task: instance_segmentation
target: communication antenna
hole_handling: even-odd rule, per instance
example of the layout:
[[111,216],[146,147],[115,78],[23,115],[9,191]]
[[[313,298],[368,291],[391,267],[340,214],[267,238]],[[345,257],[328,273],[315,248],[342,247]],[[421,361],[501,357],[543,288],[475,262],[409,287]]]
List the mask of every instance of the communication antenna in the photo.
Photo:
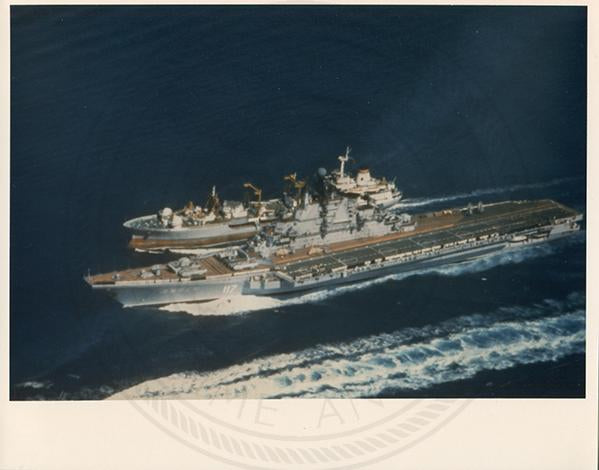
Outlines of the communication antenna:
[[220,201],[218,196],[216,192],[216,188],[217,187],[213,186],[207,203],[207,211],[213,211],[216,213],[220,208]]
[[351,151],[351,147],[349,145],[346,147],[346,151],[344,155],[338,156],[338,160],[340,161],[340,168],[339,173],[340,177],[343,177],[344,175],[345,163],[350,159],[349,155]]

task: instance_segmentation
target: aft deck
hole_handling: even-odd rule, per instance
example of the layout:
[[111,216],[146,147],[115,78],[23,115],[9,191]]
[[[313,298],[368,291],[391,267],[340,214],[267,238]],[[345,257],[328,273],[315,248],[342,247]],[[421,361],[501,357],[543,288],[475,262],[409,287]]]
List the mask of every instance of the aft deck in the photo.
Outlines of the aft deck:
[[333,271],[349,268],[376,260],[388,259],[412,253],[424,253],[441,248],[500,236],[547,225],[557,220],[577,216],[577,212],[551,200],[529,202],[509,202],[486,206],[483,213],[477,212],[470,213],[459,209],[421,216],[418,220],[419,226],[415,231],[391,235],[379,238],[333,245],[327,247],[325,254],[310,257],[305,250],[288,257],[277,257],[275,263],[289,275],[293,277],[301,277],[313,271]]

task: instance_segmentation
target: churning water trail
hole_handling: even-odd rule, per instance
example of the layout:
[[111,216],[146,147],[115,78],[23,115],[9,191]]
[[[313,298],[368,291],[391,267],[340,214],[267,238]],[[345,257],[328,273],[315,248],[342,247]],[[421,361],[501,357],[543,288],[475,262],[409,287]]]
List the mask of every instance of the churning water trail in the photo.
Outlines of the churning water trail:
[[198,398],[202,399],[225,398],[335,397],[340,398],[377,396],[386,389],[421,390],[436,384],[470,378],[480,371],[506,369],[518,365],[557,360],[571,354],[585,352],[585,332],[584,293],[573,292],[564,300],[548,299],[531,305],[504,307],[492,312],[462,316],[434,325],[369,336],[346,343],[317,345],[301,351],[264,357],[243,364],[205,373],[179,373],[142,383],[113,395],[115,399],[160,398]]
[[28,388],[36,390],[39,389],[46,389],[52,387],[52,383],[48,381],[43,381],[43,382],[31,380],[30,381],[26,381],[21,383],[16,384],[17,389],[18,388]]
[[508,193],[521,190],[546,188],[584,179],[581,177],[566,177],[543,182],[527,184],[519,184],[508,186],[495,188],[479,189],[466,193],[461,193],[430,198],[413,198],[402,201],[392,207],[391,209],[409,209],[409,208],[426,206],[438,203],[447,202],[476,197],[495,194]]
[[181,303],[171,304],[161,307],[160,310],[171,312],[183,312],[198,316],[222,316],[242,314],[260,310],[275,308],[282,306],[285,302],[275,298],[264,296],[242,295],[244,296],[236,296],[226,297],[207,302],[197,303]]
[[520,263],[528,260],[553,254],[567,244],[584,243],[584,231],[559,241],[548,243],[509,248],[502,251],[457,264],[453,264],[416,270],[411,272],[393,274],[365,281],[345,285],[329,289],[310,292],[286,299],[280,299],[264,296],[233,296],[202,303],[181,303],[171,304],[161,307],[161,311],[174,312],[182,312],[197,316],[220,316],[246,314],[255,311],[278,308],[293,305],[315,303],[344,293],[368,288],[374,285],[390,281],[399,281],[410,276],[436,274],[446,276],[458,276],[466,274],[485,271],[498,266]]

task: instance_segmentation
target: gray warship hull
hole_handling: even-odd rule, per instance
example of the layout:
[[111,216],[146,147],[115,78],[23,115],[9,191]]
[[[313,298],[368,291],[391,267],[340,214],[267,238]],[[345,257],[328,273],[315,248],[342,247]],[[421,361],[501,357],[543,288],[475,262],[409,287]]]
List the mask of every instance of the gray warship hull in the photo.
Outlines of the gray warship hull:
[[220,222],[213,222],[198,226],[174,228],[168,228],[156,227],[148,228],[144,223],[155,218],[155,216],[144,216],[125,222],[124,226],[133,234],[129,244],[130,248],[143,249],[190,248],[224,246],[234,244],[246,240],[256,234],[260,224],[248,221],[247,218]]
[[464,262],[496,252],[506,248],[507,243],[498,243],[490,246],[428,259],[415,260],[410,262],[376,266],[360,271],[356,271],[343,275],[324,275],[318,279],[313,279],[302,282],[296,282],[280,279],[280,283],[275,282],[276,286],[268,287],[262,284],[251,287],[251,280],[245,277],[238,277],[225,280],[208,280],[190,281],[186,283],[172,282],[158,285],[152,284],[111,287],[95,286],[96,289],[105,290],[112,297],[125,307],[148,306],[158,306],[168,304],[210,301],[220,298],[243,295],[266,296],[278,296],[330,288],[340,285],[363,281],[392,274],[406,273],[456,263]]
[[[136,279],[132,274],[125,272],[118,279],[104,275],[92,276],[86,279],[94,289],[105,291],[125,306],[158,305],[172,303],[205,301],[225,297],[244,295],[274,296],[330,287],[397,273],[405,273],[469,260],[519,246],[547,242],[572,234],[580,229],[581,214],[553,201],[535,201],[515,202],[510,201],[487,206],[486,213],[465,216],[456,222],[455,217],[436,213],[423,215],[421,219],[422,228],[414,233],[392,235],[375,240],[369,240],[328,250],[316,256],[302,256],[271,260],[270,265],[263,264],[246,270],[236,271],[229,269],[214,257],[202,260],[208,273],[200,279],[183,279],[174,275],[151,279]],[[450,212],[463,214],[465,209],[458,209]]]

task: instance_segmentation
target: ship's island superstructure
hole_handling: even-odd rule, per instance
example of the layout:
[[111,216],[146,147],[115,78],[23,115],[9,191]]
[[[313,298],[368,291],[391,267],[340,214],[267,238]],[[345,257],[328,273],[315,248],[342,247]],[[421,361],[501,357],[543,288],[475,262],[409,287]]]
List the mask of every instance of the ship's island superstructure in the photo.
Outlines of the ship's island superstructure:
[[[377,194],[381,189],[352,194],[351,182],[345,183],[344,165],[347,153],[340,158],[341,167],[329,175],[321,168],[318,183],[309,188],[292,175],[288,178],[298,190],[295,196],[270,201],[271,206],[261,216],[236,206],[241,216],[236,218],[232,211],[229,220],[253,218],[254,233],[242,246],[224,249],[216,254],[200,256],[186,256],[164,264],[88,276],[84,279],[96,290],[105,291],[126,306],[155,305],[180,302],[194,302],[239,295],[269,295],[290,294],[311,289],[323,288],[385,275],[464,261],[519,245],[539,243],[569,235],[579,230],[582,214],[553,200],[521,201],[506,201],[489,204],[477,204],[431,212],[411,214],[391,210],[370,194]],[[151,223],[165,223],[156,217]],[[396,191],[394,184],[384,190]],[[368,187],[387,182],[379,180]],[[354,183],[360,184],[359,172]],[[194,217],[183,213],[180,217]],[[192,214],[196,208],[188,207]]]

